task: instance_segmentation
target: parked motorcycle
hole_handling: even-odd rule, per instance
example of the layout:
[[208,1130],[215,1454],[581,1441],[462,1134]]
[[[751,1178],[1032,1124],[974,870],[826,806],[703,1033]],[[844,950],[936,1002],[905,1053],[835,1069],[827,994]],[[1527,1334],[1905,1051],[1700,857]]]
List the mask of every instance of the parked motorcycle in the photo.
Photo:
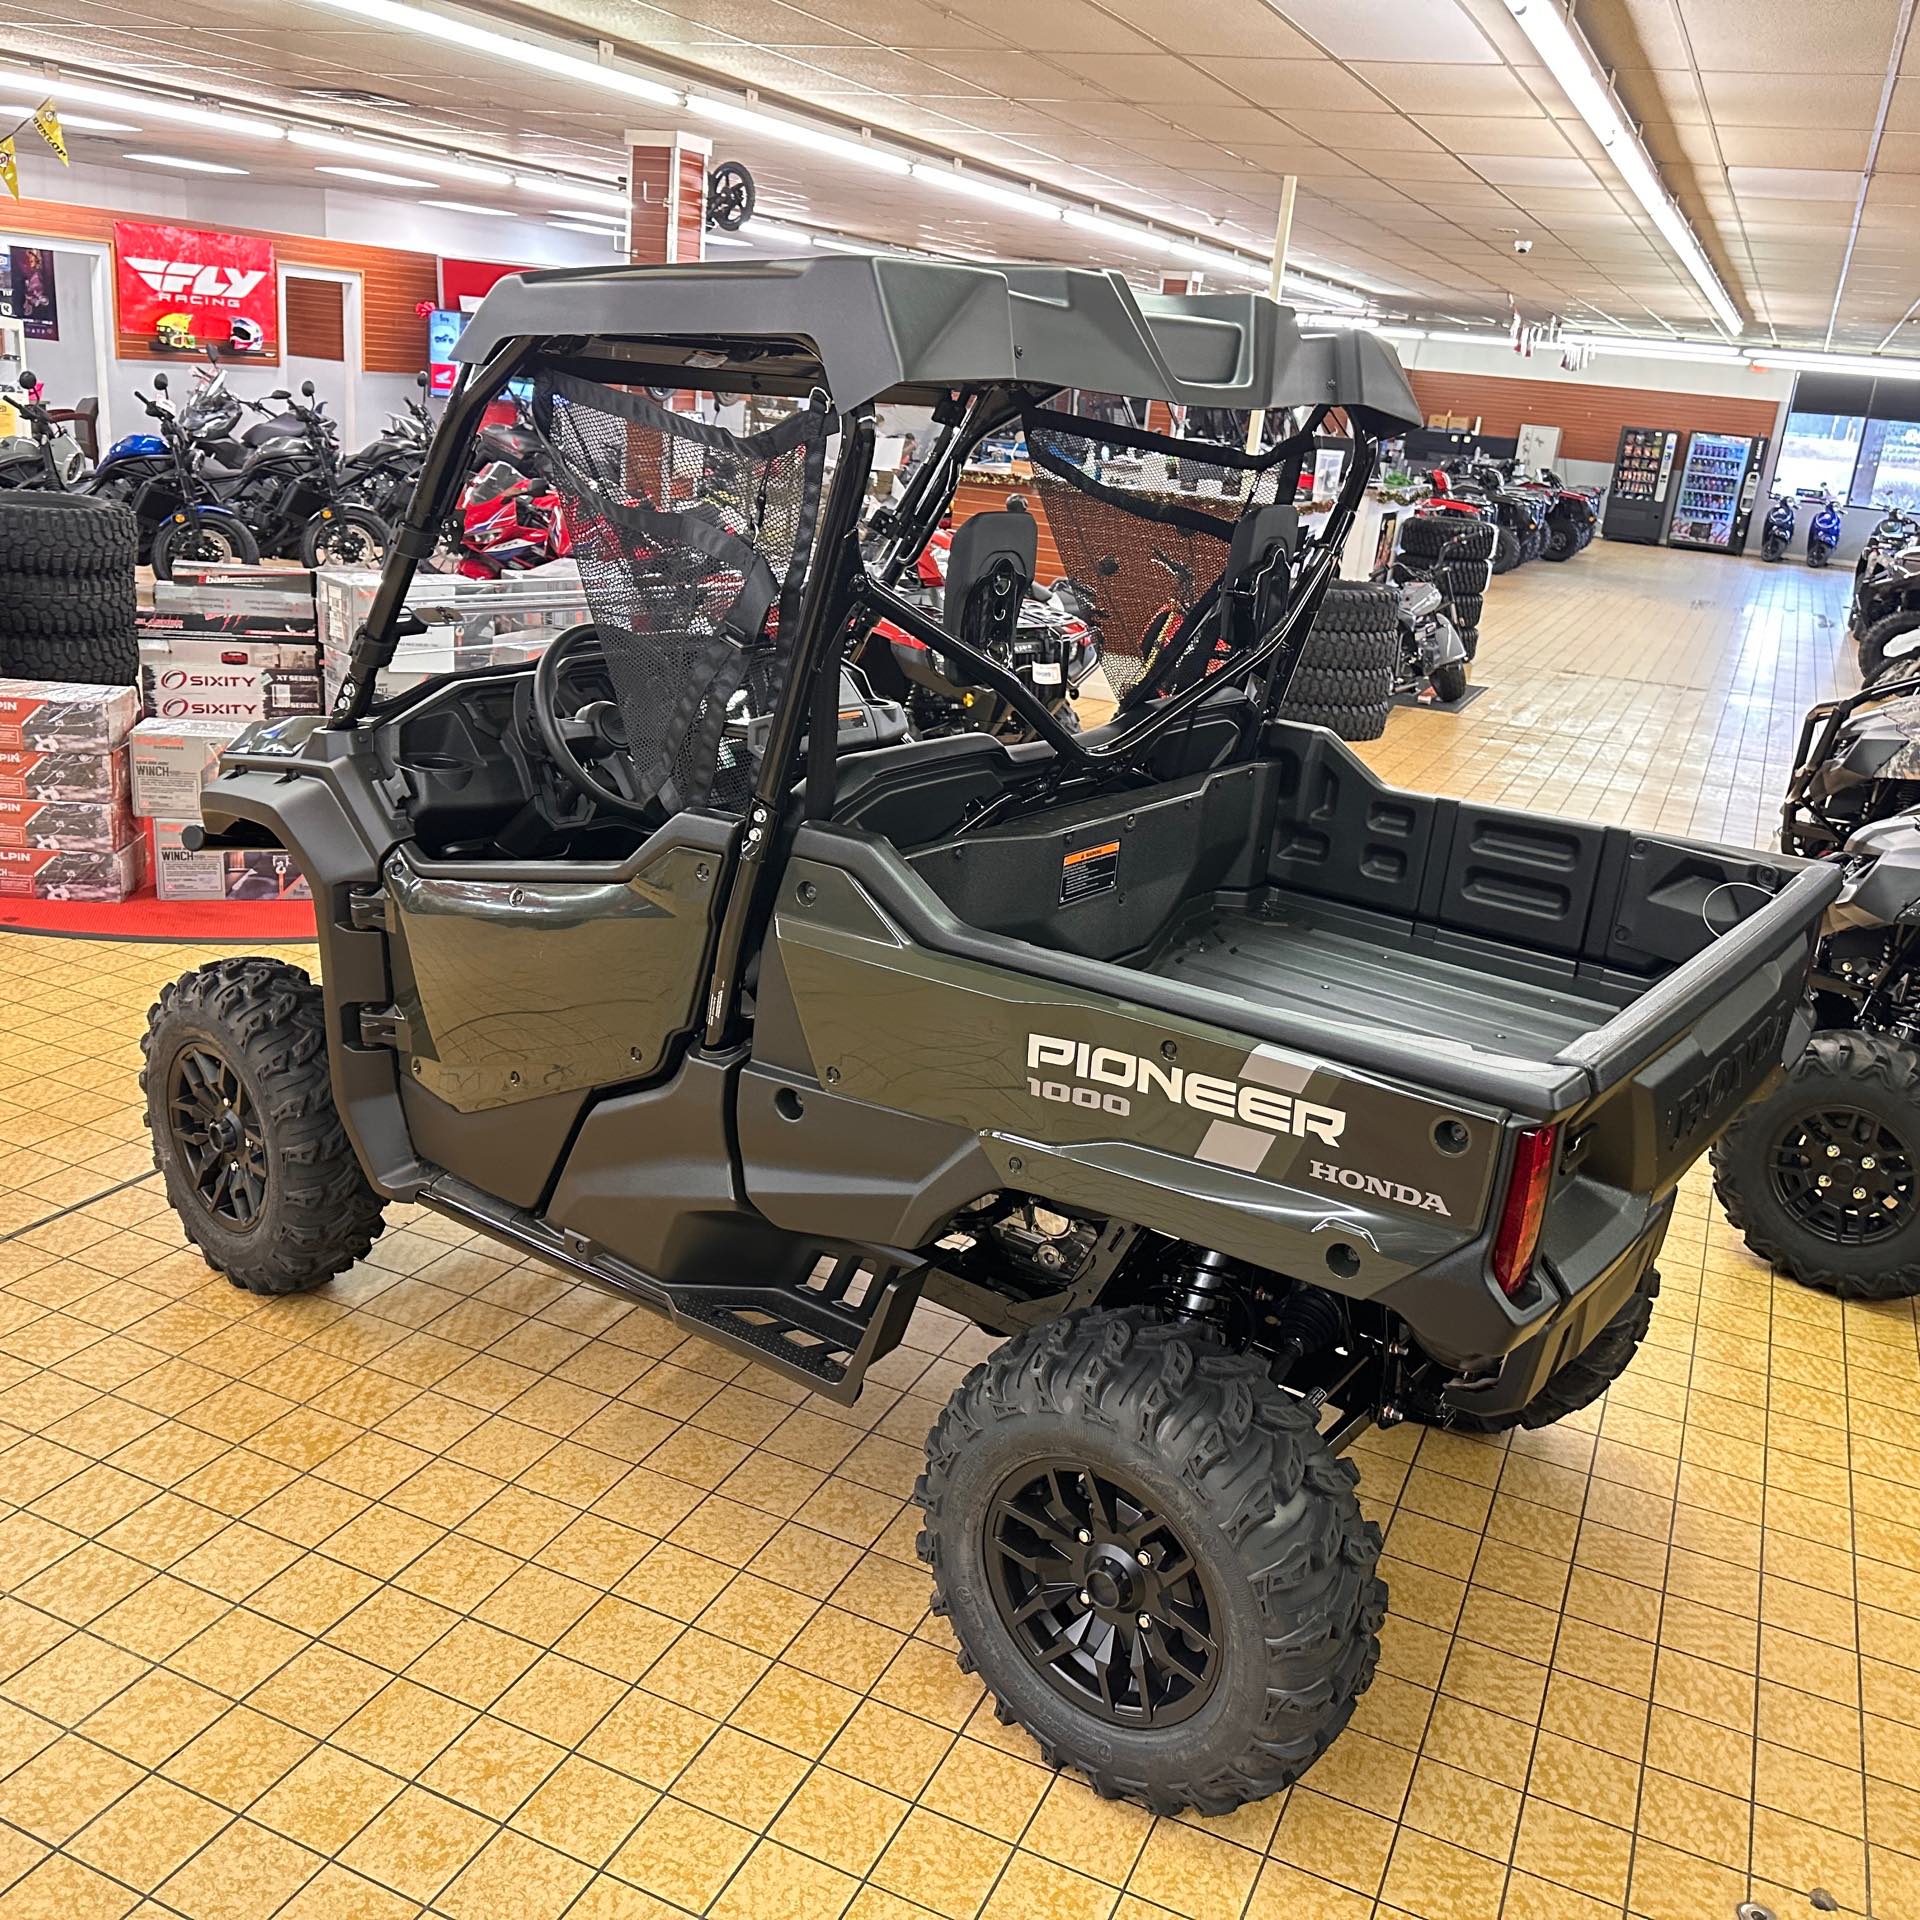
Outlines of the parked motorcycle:
[[1808,532],[1807,560],[1810,567],[1824,568],[1839,542],[1843,529],[1843,520],[1839,504],[1831,493],[1822,488]]
[[1770,562],[1779,562],[1793,541],[1797,524],[1797,501],[1793,495],[1777,491],[1772,499],[1762,533],[1761,550],[1763,558]]
[[[1437,702],[1450,704],[1465,697],[1471,650],[1465,638],[1464,602],[1470,604],[1476,621],[1488,576],[1484,530],[1463,520],[1457,533],[1430,556],[1411,557],[1406,548],[1373,578],[1397,589],[1400,650],[1391,688],[1395,694],[1430,686]],[[1461,593],[1462,584],[1478,583],[1479,595]]]
[[569,555],[571,543],[563,502],[557,491],[534,481],[506,461],[495,461],[473,476],[461,498],[456,571],[469,578],[493,579],[508,571],[529,569]]
[[[398,524],[410,501],[424,461],[435,423],[422,398],[409,397],[401,412],[390,416],[381,434],[341,463],[340,484],[342,499],[368,507],[391,526]],[[416,382],[424,395],[429,383],[426,374],[421,374]]]
[[93,477],[89,490],[123,500],[136,512],[143,555],[150,559],[158,578],[170,578],[176,562],[256,564],[261,556],[255,536],[239,515],[222,502],[201,469],[200,450],[182,418],[170,404],[166,374],[154,375],[155,394],[138,391],[136,397],[156,424],[162,455],[130,454],[116,460],[117,447]]
[[47,491],[74,491],[84,482],[88,469],[86,454],[70,431],[53,423],[44,396],[44,387],[30,371],[22,370],[19,380],[19,396],[13,402],[14,409],[27,425],[28,433],[0,440],[0,489],[28,488]]
[[[368,506],[343,498],[337,427],[328,417],[311,381],[305,381],[298,399],[283,389],[245,405],[260,416],[269,436],[250,449],[237,469],[208,458],[201,462],[201,473],[218,497],[247,523],[262,553],[299,560],[303,566],[378,567],[392,538],[391,525]],[[258,426],[244,438],[250,444]]]

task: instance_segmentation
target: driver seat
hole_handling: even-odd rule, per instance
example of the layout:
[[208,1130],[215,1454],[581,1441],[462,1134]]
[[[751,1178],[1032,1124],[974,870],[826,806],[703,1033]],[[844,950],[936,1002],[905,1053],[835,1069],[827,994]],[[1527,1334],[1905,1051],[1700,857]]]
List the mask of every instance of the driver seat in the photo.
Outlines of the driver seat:
[[[1031,513],[1010,505],[1004,509],[976,514],[952,534],[942,618],[945,629],[985,652],[1014,640],[1022,603],[1035,578],[1037,562],[1037,525]],[[964,662],[955,660],[948,667],[956,679],[968,678]]]

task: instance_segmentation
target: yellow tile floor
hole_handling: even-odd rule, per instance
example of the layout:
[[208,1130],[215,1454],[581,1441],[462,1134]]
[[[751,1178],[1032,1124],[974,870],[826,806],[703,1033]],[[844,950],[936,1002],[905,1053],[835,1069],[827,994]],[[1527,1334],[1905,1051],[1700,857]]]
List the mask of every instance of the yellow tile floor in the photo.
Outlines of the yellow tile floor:
[[[1746,1897],[1797,1918],[1819,1887],[1847,1914],[1920,1917],[1920,1346],[1908,1307],[1847,1308],[1769,1277],[1723,1226],[1699,1177],[1684,1189],[1649,1345],[1607,1402],[1557,1429],[1493,1443],[1399,1429],[1361,1444],[1363,1496],[1385,1528],[1392,1607],[1380,1675],[1350,1729],[1300,1787],[1224,1819],[1156,1820],[1042,1768],[1024,1736],[998,1727],[926,1606],[907,1497],[929,1420],[985,1342],[950,1316],[926,1310],[855,1409],[818,1404],[661,1323],[405,1209],[365,1265],[316,1297],[264,1304],[232,1289],[185,1249],[153,1183],[136,1105],[137,1038],[155,986],[203,956],[191,948],[0,938],[0,1920],[177,1914],[196,1920],[624,1920],[686,1913],[754,1920],[1154,1918],[1378,1920],[1729,1920]],[[1460,793],[1736,837],[1764,833],[1800,709],[1839,673],[1845,576],[1606,545],[1495,583],[1479,670],[1491,690],[1460,717],[1399,713],[1371,757],[1395,777]]]

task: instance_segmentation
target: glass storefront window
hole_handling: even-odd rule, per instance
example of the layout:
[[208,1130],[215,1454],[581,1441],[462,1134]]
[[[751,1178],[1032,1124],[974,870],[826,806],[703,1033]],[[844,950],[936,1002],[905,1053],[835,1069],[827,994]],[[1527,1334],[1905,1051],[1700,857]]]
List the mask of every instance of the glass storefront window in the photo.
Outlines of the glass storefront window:
[[1814,490],[1824,486],[1843,502],[1850,498],[1866,423],[1861,416],[1807,413],[1790,412],[1775,472],[1774,486],[1781,491]]
[[1849,504],[1862,507],[1889,506],[1911,511],[1920,510],[1920,422],[1872,420],[1866,424]]

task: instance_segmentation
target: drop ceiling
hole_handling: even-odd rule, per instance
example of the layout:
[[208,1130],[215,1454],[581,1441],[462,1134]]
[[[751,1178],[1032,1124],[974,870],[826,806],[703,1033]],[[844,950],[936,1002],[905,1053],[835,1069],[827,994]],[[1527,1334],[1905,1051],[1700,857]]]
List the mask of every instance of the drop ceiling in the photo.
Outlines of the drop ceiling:
[[[735,91],[934,156],[952,153],[1021,181],[1261,249],[1270,238],[1283,173],[1299,178],[1292,257],[1375,290],[1382,311],[1480,324],[1559,313],[1574,325],[1712,334],[1704,302],[1497,0],[678,0],[530,0],[488,9],[504,25],[543,28],[590,52],[595,38],[663,77]],[[1903,0],[1579,0],[1575,14],[1748,323],[1747,342],[1919,351],[1920,33],[1905,42]],[[185,26],[158,31],[151,8],[103,0],[16,6],[8,33],[14,50],[182,88],[223,92],[369,129],[429,136],[493,155],[607,175],[622,166],[624,133],[654,110],[298,0],[196,0]],[[1147,274],[1152,257],[765,140],[719,132],[717,154],[745,159],[761,182],[765,210],[878,242],[991,255],[1103,258]],[[311,157],[247,146],[242,163],[264,178],[307,179]],[[400,106],[327,108],[302,90],[371,87]],[[131,140],[76,135],[75,157],[112,161]],[[222,158],[218,135],[173,133],[170,150]]]

